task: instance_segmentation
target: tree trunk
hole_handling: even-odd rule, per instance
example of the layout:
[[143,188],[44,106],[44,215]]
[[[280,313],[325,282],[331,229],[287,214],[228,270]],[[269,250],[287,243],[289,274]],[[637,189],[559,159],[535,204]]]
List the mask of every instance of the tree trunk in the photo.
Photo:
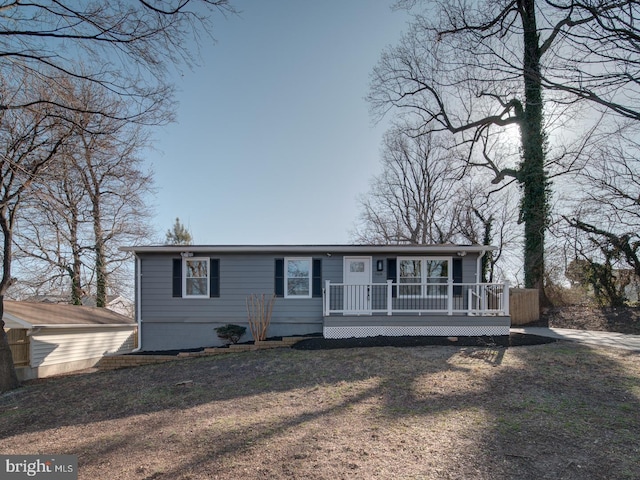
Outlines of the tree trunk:
[[82,263],[79,254],[75,248],[73,254],[73,264],[70,272],[71,278],[71,303],[74,305],[82,305],[82,298],[83,294],[81,282],[81,271]]
[[4,308],[4,297],[0,294],[0,392],[3,392],[17,388],[19,384],[12,357],[12,353],[9,346],[7,334],[4,330],[5,323],[2,319]]
[[69,273],[71,276],[71,300],[73,305],[82,305],[82,298],[83,294],[81,280],[82,263],[78,235],[78,227],[79,223],[77,213],[74,211],[72,215],[72,220],[70,230],[70,242],[72,246],[72,255],[73,263]]
[[3,319],[4,311],[4,294],[11,284],[12,237],[12,230],[10,227],[12,214],[8,213],[6,206],[5,206],[0,217],[0,225],[3,235],[3,251],[2,278],[0,281],[0,393],[17,388],[20,384],[17,377],[11,351],[8,342],[8,338],[4,329],[5,323]]
[[107,277],[105,260],[104,245],[100,242],[96,242],[96,306],[102,308],[106,307],[107,303]]
[[[493,251],[487,251],[483,257],[481,261],[482,275],[482,283],[488,283],[493,282],[493,270],[492,266],[493,262]],[[483,245],[490,246],[492,241],[492,236],[493,216],[491,216],[486,220],[483,219],[484,232],[483,239]]]
[[102,229],[100,206],[100,196],[97,194],[92,195],[93,207],[93,215],[95,242],[95,257],[96,279],[96,306],[102,308],[106,307],[107,303],[107,278],[104,237],[104,233]]
[[544,275],[545,271],[544,252],[545,234],[548,222],[549,202],[548,177],[544,169],[545,149],[545,134],[543,128],[543,111],[542,88],[540,76],[540,60],[541,56],[538,32],[536,23],[535,0],[520,0],[519,4],[524,32],[524,56],[523,60],[525,97],[525,104],[520,125],[522,144],[522,163],[517,177],[523,190],[521,206],[521,217],[524,224],[524,259],[525,287],[538,289],[542,306],[548,304],[544,290]]

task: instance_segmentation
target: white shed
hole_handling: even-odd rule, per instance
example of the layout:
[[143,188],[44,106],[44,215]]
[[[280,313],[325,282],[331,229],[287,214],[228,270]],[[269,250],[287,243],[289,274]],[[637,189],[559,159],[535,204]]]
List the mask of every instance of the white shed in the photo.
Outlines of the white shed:
[[106,354],[130,352],[135,346],[137,324],[133,319],[103,308],[55,304],[4,301],[4,319],[9,338],[18,375],[21,380],[44,377],[92,367]]

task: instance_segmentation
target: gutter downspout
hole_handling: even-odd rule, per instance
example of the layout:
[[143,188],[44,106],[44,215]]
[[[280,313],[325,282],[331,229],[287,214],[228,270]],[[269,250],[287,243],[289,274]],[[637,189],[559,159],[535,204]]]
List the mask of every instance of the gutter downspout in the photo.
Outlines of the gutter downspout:
[[478,284],[482,282],[482,267],[481,263],[483,258],[487,251],[488,250],[482,250],[480,254],[477,258],[476,273],[476,283],[479,283]]
[[136,320],[138,325],[137,332],[137,339],[138,347],[131,352],[137,352],[141,350],[142,346],[142,337],[141,333],[142,327],[142,321],[141,298],[141,279],[142,275],[141,270],[141,261],[138,255],[134,251],[134,255],[136,260],[136,273],[135,284],[136,292],[135,296]]

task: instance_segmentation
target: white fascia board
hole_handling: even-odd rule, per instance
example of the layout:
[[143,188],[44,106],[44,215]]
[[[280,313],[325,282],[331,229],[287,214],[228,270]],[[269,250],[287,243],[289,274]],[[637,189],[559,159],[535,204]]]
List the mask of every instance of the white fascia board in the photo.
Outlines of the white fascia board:
[[292,254],[300,253],[315,254],[343,253],[352,254],[356,253],[381,254],[455,254],[459,252],[472,253],[478,253],[497,250],[495,246],[471,245],[459,245],[446,244],[442,245],[315,245],[185,245],[153,246],[121,247],[119,250],[136,253],[168,253],[177,254],[188,252],[193,254],[208,253],[267,253]]
[[36,329],[59,329],[82,328],[136,328],[138,324],[127,323],[129,324],[48,324],[32,325],[32,328]]
[[10,321],[19,325],[23,328],[27,329],[31,329],[33,326],[32,324],[21,319],[12,314],[5,311],[3,315],[3,319],[5,322],[5,328],[13,328],[11,327],[7,327],[6,322]]

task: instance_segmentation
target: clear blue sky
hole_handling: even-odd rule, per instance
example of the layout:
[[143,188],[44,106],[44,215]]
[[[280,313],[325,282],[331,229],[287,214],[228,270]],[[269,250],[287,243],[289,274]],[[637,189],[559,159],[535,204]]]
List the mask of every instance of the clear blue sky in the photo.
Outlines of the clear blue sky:
[[348,243],[358,213],[357,196],[367,192],[370,178],[379,171],[379,147],[388,123],[373,124],[365,97],[368,91],[369,76],[384,47],[396,43],[406,28],[407,14],[402,11],[391,11],[392,0],[231,0],[241,15],[215,18],[215,44],[202,43],[200,66],[176,79],[179,105],[176,123],[155,130],[155,150],[145,155],[154,170],[157,189],[155,224],[162,240],[177,215],[189,228],[197,244],[272,244]]

